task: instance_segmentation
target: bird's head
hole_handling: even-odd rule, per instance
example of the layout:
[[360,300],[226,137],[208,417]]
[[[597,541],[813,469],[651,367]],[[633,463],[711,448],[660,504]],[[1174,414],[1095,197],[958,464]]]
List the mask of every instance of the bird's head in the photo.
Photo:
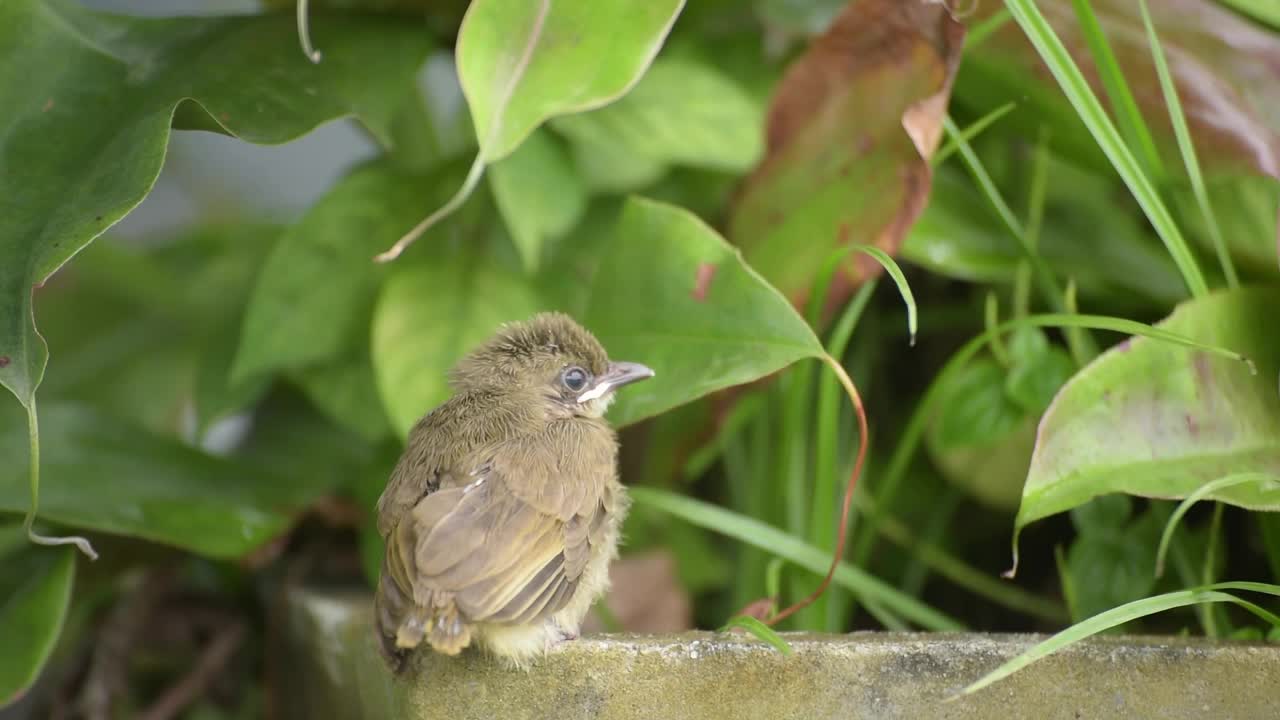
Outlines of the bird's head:
[[489,340],[466,356],[452,371],[452,384],[459,392],[478,391],[508,395],[515,401],[539,403],[549,415],[601,417],[613,399],[615,390],[627,384],[652,377],[654,372],[644,365],[628,362],[610,362],[604,349],[592,334],[568,316],[560,313],[542,313],[527,321],[504,326]]

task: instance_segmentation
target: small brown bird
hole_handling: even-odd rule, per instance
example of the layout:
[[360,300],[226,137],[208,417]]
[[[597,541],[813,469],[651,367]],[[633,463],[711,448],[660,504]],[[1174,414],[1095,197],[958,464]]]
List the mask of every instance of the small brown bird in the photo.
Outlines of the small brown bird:
[[618,387],[653,376],[653,371],[638,363],[610,362],[599,341],[565,314],[549,313],[504,328],[455,366],[450,381],[456,394],[418,422],[378,504],[378,528],[387,545],[376,597],[376,626],[384,656],[395,672],[401,671],[410,652],[425,640],[437,652],[454,656],[474,641],[513,666],[522,667],[557,641],[575,638],[588,608],[608,587],[608,566],[616,554],[619,530],[629,502],[616,474],[617,436],[602,418]]

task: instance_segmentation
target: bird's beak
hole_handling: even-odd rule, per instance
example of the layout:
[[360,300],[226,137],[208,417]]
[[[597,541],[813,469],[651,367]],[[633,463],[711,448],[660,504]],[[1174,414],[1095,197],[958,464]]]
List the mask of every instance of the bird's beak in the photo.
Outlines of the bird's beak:
[[604,396],[621,386],[653,377],[655,374],[653,370],[642,364],[627,362],[612,362],[606,372],[597,378],[595,385],[579,396],[578,402],[588,402]]

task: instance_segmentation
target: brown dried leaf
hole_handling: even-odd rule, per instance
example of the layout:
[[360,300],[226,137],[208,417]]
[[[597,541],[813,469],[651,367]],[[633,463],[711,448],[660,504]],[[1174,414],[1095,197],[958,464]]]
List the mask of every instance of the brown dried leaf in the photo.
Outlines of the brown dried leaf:
[[[1250,170],[1280,178],[1280,53],[1280,37],[1208,0],[1161,0],[1148,3],[1206,173]],[[1178,153],[1137,2],[1130,0],[1092,0],[1092,5],[1144,117],[1166,157],[1176,159]],[[1024,90],[1027,82],[1052,82],[1045,67],[1019,27],[1011,21],[974,50],[964,72],[977,83],[993,81],[1014,86],[1010,90]],[[1104,93],[1092,57],[1084,40],[1070,0],[1045,0],[1037,4],[1097,92]],[[1060,93],[1031,97],[1048,118],[1071,119],[1075,116]],[[973,22],[979,22],[1000,9],[997,3],[985,3]]]
[[[937,147],[965,32],[941,3],[918,0],[861,0],[852,3],[787,71],[773,99],[768,121],[766,158],[748,180],[731,217],[730,234],[752,264],[793,299],[803,298],[815,273],[836,246],[850,243],[871,244],[893,254],[926,203],[932,177],[928,161]],[[850,261],[846,278],[833,289],[833,296],[845,296],[852,284],[879,268],[873,260]]]
[[[610,568],[611,587],[604,600],[624,632],[669,633],[684,631],[692,627],[691,601],[680,583],[674,558],[667,550],[656,550],[627,555],[614,562]],[[596,633],[603,631],[604,625],[593,610],[584,624],[583,632]]]

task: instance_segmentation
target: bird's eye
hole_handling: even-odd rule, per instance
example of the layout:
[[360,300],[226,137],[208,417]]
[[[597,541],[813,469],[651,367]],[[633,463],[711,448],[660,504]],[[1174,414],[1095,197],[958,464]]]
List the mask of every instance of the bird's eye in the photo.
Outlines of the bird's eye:
[[562,376],[562,381],[566,388],[573,392],[579,392],[585,387],[588,381],[589,377],[588,373],[582,368],[574,366],[566,369]]

